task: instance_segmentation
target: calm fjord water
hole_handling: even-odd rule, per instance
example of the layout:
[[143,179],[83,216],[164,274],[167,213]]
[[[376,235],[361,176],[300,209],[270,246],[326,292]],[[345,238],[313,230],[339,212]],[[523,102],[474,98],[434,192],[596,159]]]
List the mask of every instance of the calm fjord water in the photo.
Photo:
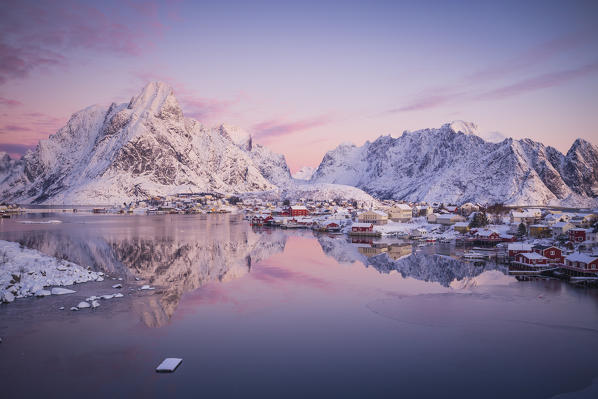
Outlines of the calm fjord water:
[[[114,292],[112,279],[75,286],[76,294],[22,299],[0,307],[0,377],[2,395],[8,397],[52,396],[83,397],[384,397],[547,398],[569,392],[583,392],[598,376],[598,291],[577,288],[555,280],[520,282],[507,276],[497,279],[483,278],[505,270],[495,265],[479,267],[450,258],[451,248],[430,247],[390,257],[386,254],[368,257],[367,244],[350,242],[345,236],[315,235],[310,231],[255,230],[238,217],[226,215],[200,216],[107,216],[50,214],[15,218],[0,222],[0,239],[16,241],[50,255],[64,258],[123,279],[125,298],[102,301],[96,311],[64,311],[88,296]],[[182,357],[184,362],[174,374],[156,374],[153,369],[166,357]],[[157,287],[155,291],[137,291],[141,283]],[[58,220],[63,223],[21,223]]]

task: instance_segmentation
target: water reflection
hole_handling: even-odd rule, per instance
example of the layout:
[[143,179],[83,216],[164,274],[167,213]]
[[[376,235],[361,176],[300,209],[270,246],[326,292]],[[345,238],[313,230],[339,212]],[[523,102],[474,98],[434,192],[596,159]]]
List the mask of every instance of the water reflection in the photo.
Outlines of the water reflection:
[[71,216],[62,218],[63,223],[52,225],[19,225],[17,220],[11,225],[3,225],[0,238],[18,242],[47,254],[72,261],[129,281],[140,280],[160,288],[154,294],[133,302],[134,308],[147,326],[156,327],[166,324],[174,313],[183,295],[210,282],[225,282],[245,276],[255,264],[284,250],[289,236],[313,237],[317,240],[323,252],[340,263],[354,263],[374,268],[381,273],[399,272],[402,276],[435,283],[448,287],[453,281],[476,277],[487,270],[502,269],[495,265],[475,266],[450,257],[451,250],[449,246],[436,245],[422,250],[413,246],[410,242],[375,240],[364,238],[348,238],[343,235],[314,234],[310,231],[251,228],[246,222],[226,215],[206,217],[174,216],[149,217]]

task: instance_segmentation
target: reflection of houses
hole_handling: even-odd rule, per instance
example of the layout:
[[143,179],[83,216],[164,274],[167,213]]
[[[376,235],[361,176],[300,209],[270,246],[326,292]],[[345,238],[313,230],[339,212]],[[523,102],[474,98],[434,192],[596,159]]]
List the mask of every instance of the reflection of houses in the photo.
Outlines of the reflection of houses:
[[369,245],[365,244],[362,244],[358,245],[358,252],[368,257],[374,256],[387,252],[388,248],[386,244],[380,243],[374,243]]
[[358,222],[363,223],[370,223],[376,225],[386,224],[388,221],[388,216],[385,212],[376,210],[369,210],[362,213],[358,215]]
[[396,204],[396,205],[388,209],[388,214],[391,220],[397,222],[406,222],[412,219],[413,212],[411,207],[406,204]]
[[388,246],[387,254],[390,259],[396,260],[405,256],[411,255],[413,251],[411,243],[395,243]]

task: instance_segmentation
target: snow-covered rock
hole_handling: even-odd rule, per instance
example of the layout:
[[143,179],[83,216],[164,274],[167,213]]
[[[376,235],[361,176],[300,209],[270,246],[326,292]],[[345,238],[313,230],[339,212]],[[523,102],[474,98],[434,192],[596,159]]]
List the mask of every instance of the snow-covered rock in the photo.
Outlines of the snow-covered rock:
[[51,293],[53,295],[62,295],[75,293],[76,291],[64,288],[56,287],[54,288],[52,288]]
[[90,308],[91,306],[88,302],[82,301],[77,305],[78,310],[79,309]]
[[53,293],[43,288],[50,286],[69,286],[76,283],[80,283],[97,280],[98,275],[94,272],[90,271],[76,264],[45,255],[38,251],[24,247],[17,243],[0,240],[0,296],[4,302],[10,302],[8,298],[34,296],[47,296]]
[[308,166],[304,166],[296,172],[292,174],[293,179],[304,180],[310,180],[312,176],[315,171],[315,168]]
[[383,136],[360,147],[350,144],[342,144],[326,154],[311,179],[311,183],[335,183],[355,186],[378,198],[389,198],[412,201],[445,202],[463,203],[468,202],[519,204],[539,204],[592,206],[598,203],[592,190],[598,182],[598,147],[580,139],[576,140],[566,155],[553,148],[528,139],[516,140],[510,138],[498,143],[488,142],[477,136],[475,125],[461,121],[443,125],[437,129],[427,129],[404,133],[399,137]]

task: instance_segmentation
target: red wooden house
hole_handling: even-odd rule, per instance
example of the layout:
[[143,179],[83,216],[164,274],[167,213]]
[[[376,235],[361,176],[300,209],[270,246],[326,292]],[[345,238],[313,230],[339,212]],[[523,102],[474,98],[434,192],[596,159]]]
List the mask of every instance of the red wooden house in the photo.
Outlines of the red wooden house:
[[569,235],[569,240],[573,242],[581,242],[586,241],[587,237],[587,230],[583,228],[573,228],[568,231]]
[[521,253],[517,254],[515,258],[517,263],[524,265],[546,265],[549,263],[549,259],[535,252],[531,252],[527,253]]
[[309,213],[308,209],[304,206],[303,206],[293,205],[295,206],[290,206],[287,211],[289,215],[289,216],[293,217],[300,216],[307,216]]
[[538,254],[543,256],[548,259],[548,263],[557,263],[561,264],[565,260],[562,254],[562,250],[554,246],[538,245],[532,247],[533,251]]
[[587,254],[581,253],[574,253],[565,257],[565,267],[569,269],[580,271],[584,271],[589,272],[598,273],[598,257],[591,256]]
[[365,232],[373,232],[373,224],[371,223],[353,223],[352,226],[352,232],[360,233]]
[[523,243],[512,243],[508,244],[508,257],[513,258],[517,255],[521,253],[528,253],[532,252],[532,245]]

